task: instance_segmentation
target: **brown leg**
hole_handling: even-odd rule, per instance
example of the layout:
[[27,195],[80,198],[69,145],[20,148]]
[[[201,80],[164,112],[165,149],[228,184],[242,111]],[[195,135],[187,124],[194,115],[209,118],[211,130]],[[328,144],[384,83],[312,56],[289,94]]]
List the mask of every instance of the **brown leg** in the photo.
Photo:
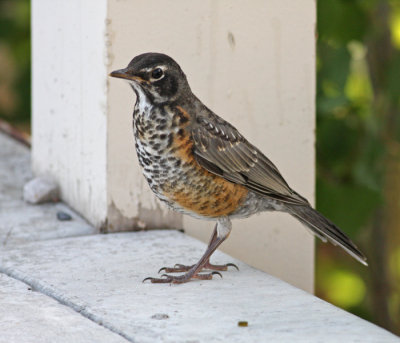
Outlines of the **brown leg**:
[[[144,281],[149,280],[153,283],[184,283],[194,278],[205,280],[212,279],[212,276],[217,274],[221,276],[222,275],[217,272],[198,274],[204,268],[214,267],[209,262],[209,258],[222,242],[229,236],[231,229],[231,221],[227,218],[222,218],[217,223],[206,251],[200,260],[195,265],[191,266],[176,265],[176,268],[161,268],[167,272],[186,271],[188,271],[185,274],[177,276],[163,274],[161,278],[154,278],[150,277],[143,280]],[[215,266],[227,269],[228,265],[224,266]],[[220,270],[227,270],[225,269],[217,269]]]
[[[186,272],[188,271],[196,265],[191,265],[175,264],[174,267],[162,267],[158,272],[158,273],[162,272],[169,273]],[[239,269],[236,265],[232,263],[228,263],[223,265],[215,265],[210,263],[208,258],[206,262],[202,268],[207,270],[224,271],[228,270],[228,267],[233,267],[239,270]],[[216,224],[212,235],[208,245],[208,249],[210,246],[214,244],[217,239],[218,233],[217,224]]]
[[[164,272],[169,273],[185,272],[191,269],[194,265],[175,264],[174,267],[162,267],[159,271],[158,273]],[[229,263],[221,265],[211,264],[208,260],[204,265],[202,268],[203,269],[218,271],[227,271],[229,267],[233,267],[239,270],[239,267],[233,263]]]

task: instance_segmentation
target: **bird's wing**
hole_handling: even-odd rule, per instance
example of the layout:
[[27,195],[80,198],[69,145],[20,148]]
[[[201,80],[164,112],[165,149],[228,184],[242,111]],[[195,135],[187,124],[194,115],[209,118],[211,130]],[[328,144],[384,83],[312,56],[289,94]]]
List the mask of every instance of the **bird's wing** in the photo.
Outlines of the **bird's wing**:
[[299,204],[308,204],[307,200],[303,198],[291,189],[283,178],[274,164],[259,150],[245,139],[233,126],[221,118],[212,113],[210,113],[205,116],[198,116],[195,123],[192,127],[192,135],[194,142],[194,155],[198,163],[210,172],[218,175],[234,183],[240,184],[255,192],[281,201],[286,203]]

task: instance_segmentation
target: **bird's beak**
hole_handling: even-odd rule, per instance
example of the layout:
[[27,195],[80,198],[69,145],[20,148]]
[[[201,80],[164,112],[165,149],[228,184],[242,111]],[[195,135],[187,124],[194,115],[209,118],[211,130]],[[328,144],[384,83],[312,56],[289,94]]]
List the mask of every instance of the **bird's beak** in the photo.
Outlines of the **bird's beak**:
[[132,76],[128,74],[126,68],[122,69],[121,69],[113,71],[109,74],[109,76],[118,78],[127,79],[132,79]]
[[146,81],[141,78],[141,77],[133,75],[132,74],[128,72],[127,68],[123,68],[125,69],[121,69],[113,71],[109,74],[109,76],[118,78],[125,79],[130,81],[134,81],[141,84],[144,83],[146,83]]

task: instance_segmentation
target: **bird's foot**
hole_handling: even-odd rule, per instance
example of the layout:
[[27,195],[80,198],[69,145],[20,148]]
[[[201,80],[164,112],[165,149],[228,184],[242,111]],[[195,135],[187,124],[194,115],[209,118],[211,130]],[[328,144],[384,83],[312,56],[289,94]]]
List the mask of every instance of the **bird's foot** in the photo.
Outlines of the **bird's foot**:
[[234,267],[238,272],[239,270],[239,269],[237,265],[232,263],[228,263],[223,265],[216,265],[209,263],[208,263],[202,268],[206,269],[218,271],[227,271],[228,269],[228,267]]
[[[158,273],[162,272],[162,271],[167,273],[186,272],[190,270],[190,269],[194,267],[194,265],[189,266],[180,264],[175,264],[175,266],[173,267],[162,267],[159,271]],[[218,271],[227,271],[229,266],[230,267],[235,267],[238,271],[239,269],[236,265],[232,263],[228,263],[223,265],[215,265],[208,262],[201,268],[204,269]]]
[[177,276],[170,275],[166,274],[161,275],[161,277],[159,278],[148,277],[143,280],[143,282],[147,281],[151,281],[151,283],[173,283],[178,284],[185,283],[191,280],[192,279],[207,280],[211,280],[213,277],[213,275],[219,275],[222,279],[222,275],[218,272],[216,271],[209,273],[198,273],[196,274],[191,270],[185,274]]

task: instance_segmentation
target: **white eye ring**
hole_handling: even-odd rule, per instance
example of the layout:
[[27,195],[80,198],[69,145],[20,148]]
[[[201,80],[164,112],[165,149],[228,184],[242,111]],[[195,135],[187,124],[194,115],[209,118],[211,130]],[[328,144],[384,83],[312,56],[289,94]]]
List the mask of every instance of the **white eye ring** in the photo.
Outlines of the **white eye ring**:
[[158,80],[162,78],[164,75],[164,71],[160,68],[158,67],[156,68],[152,71],[151,76],[154,80]]

